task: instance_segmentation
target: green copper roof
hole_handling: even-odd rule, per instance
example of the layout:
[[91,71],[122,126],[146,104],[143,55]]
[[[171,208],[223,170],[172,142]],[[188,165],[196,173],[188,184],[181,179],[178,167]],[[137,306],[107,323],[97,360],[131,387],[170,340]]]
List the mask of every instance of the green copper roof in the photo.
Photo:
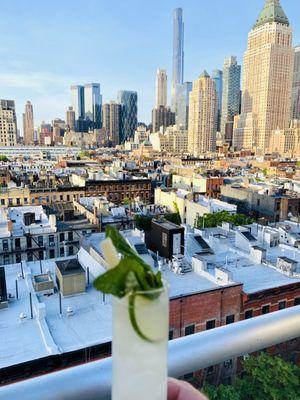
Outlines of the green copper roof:
[[254,26],[254,28],[258,27],[267,23],[277,22],[289,26],[289,21],[285,13],[282,8],[279,0],[266,0],[266,2],[264,8],[260,14]]
[[204,70],[202,74],[201,73],[200,78],[205,77],[206,78],[210,78],[210,76],[206,70]]

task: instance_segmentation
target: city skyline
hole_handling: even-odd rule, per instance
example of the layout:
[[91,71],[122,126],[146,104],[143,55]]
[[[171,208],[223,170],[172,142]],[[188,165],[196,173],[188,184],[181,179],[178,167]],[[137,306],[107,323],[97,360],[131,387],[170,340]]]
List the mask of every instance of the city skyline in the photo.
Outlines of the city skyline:
[[[42,5],[34,1],[30,1],[35,7],[31,16],[23,5],[18,5],[18,13],[14,4],[6,4],[3,11],[4,19],[0,32],[5,32],[9,23],[13,28],[17,22],[20,34],[6,40],[0,48],[1,55],[5,62],[0,65],[0,79],[1,97],[15,100],[19,129],[25,102],[30,99],[35,111],[35,124],[39,125],[42,120],[49,122],[57,117],[65,118],[65,112],[71,104],[69,90],[70,84],[82,84],[86,82],[100,82],[104,103],[116,99],[118,90],[133,90],[139,93],[139,121],[151,122],[151,111],[155,96],[155,73],[158,68],[166,69],[169,76],[172,76],[172,15],[174,8],[183,7],[185,26],[185,80],[192,81],[198,78],[204,67],[211,74],[213,69],[221,69],[225,58],[234,54],[241,65],[248,33],[263,6],[263,0],[255,0],[249,4],[243,4],[237,17],[233,18],[230,28],[224,16],[228,15],[230,9],[240,3],[235,0],[230,0],[225,4],[219,0],[217,13],[212,6],[200,7],[204,23],[198,24],[195,14],[199,7],[195,1],[178,3],[170,0],[164,3],[156,20],[152,24],[143,22],[144,35],[136,35],[139,12],[136,1],[130,1],[127,5],[127,12],[134,10],[132,15],[126,21],[122,19],[123,4],[117,16],[112,16],[106,5],[92,1],[87,1],[84,30],[72,25],[71,33],[76,41],[81,33],[80,40],[74,48],[64,46],[67,36],[62,38],[59,47],[57,47],[59,31],[55,33],[49,29],[40,37],[42,27],[40,18],[44,12],[50,12],[58,5],[55,0],[52,5]],[[295,1],[282,0],[282,5],[286,12],[294,29],[294,47],[300,43],[300,29],[297,24],[300,14]],[[122,22],[118,28],[114,25],[115,31],[109,47],[105,45],[106,30],[109,24],[118,22]],[[67,28],[74,23],[82,2],[78,0],[67,21]],[[89,58],[92,62],[88,63],[84,57],[81,63],[75,55],[76,48],[81,56],[91,47],[93,51]],[[152,32],[156,25],[160,28],[155,35],[161,34],[159,49],[153,37],[147,37],[147,31]],[[100,28],[92,23],[95,17],[101,11],[106,18]],[[126,68],[120,59],[127,53],[131,55],[132,60]],[[87,33],[91,37],[88,49],[84,50],[84,38]],[[58,20],[65,17],[67,11],[64,5],[60,5],[60,14]],[[144,11],[151,18],[153,12],[148,5]],[[120,43],[115,38],[122,33],[126,40]],[[133,18],[136,22],[135,30],[129,26]],[[36,61],[48,55],[46,63]],[[14,46],[14,57],[10,56],[9,49]],[[139,53],[146,45],[148,52]],[[168,90],[169,99],[171,94],[170,80]],[[50,57],[55,48],[55,57]],[[95,53],[96,43],[99,49]],[[138,54],[143,54],[141,61]],[[57,55],[61,56],[58,64]],[[210,24],[207,20],[213,17]],[[130,50],[128,40],[132,47]]]

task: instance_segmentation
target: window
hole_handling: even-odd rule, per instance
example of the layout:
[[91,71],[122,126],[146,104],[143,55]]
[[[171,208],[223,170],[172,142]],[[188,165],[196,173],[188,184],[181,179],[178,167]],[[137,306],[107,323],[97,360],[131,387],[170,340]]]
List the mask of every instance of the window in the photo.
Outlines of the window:
[[73,232],[68,232],[68,239],[69,241],[73,241]]
[[168,239],[167,233],[163,232],[162,235],[162,245],[163,247],[167,247],[167,243]]
[[173,340],[174,335],[174,331],[172,330],[173,329],[169,330],[169,340]]
[[195,332],[195,326],[194,324],[192,325],[186,326],[185,329],[185,336],[194,334]]
[[234,323],[235,319],[235,316],[234,315],[230,315],[226,317],[226,325]]
[[43,236],[38,236],[38,243],[39,247],[42,247],[43,245]]
[[1,205],[5,205],[5,200],[3,199],[1,199]]
[[24,198],[24,204],[28,204],[28,198]]
[[253,310],[252,309],[250,310],[245,311],[245,319],[249,319],[253,317]]
[[269,309],[270,309],[269,305],[266,305],[262,307],[262,314],[266,314],[269,313]]
[[45,251],[41,250],[38,252],[38,256],[39,260],[43,260],[44,258],[44,252]]
[[16,263],[20,263],[21,261],[21,253],[16,253]]
[[8,251],[9,247],[8,249],[8,240],[4,240],[2,241],[3,251]]
[[60,195],[60,200],[63,201],[63,195]]
[[278,309],[281,310],[285,309],[286,307],[286,301],[280,301],[278,305]]
[[10,198],[8,200],[8,205],[11,206],[13,205],[13,200],[14,199]]
[[50,259],[55,258],[55,250],[53,249],[51,249],[49,253],[49,257]]
[[64,257],[65,252],[64,251],[64,247],[63,247],[61,248],[60,249],[60,257]]
[[27,237],[26,240],[27,248],[31,248],[32,246],[32,238],[31,237]]
[[60,237],[60,242],[63,242],[65,239],[65,234],[64,233],[60,233],[59,239]]
[[210,330],[215,328],[215,320],[209,320],[211,321],[207,321],[206,324],[206,330]]
[[17,205],[20,205],[20,198],[17,198],[16,201]]
[[300,297],[296,298],[295,298],[294,302],[294,306],[296,306],[300,305]]
[[52,245],[54,245],[54,235],[49,235],[49,243],[50,247]]
[[4,265],[8,265],[9,263],[9,256],[8,255],[4,255],[3,261],[4,259]]
[[30,261],[28,262],[33,261],[33,253],[32,252],[28,252],[27,257],[27,261]]
[[74,253],[73,246],[70,246],[69,249],[69,256],[72,256]]
[[15,247],[16,249],[20,249],[21,245],[21,241],[20,238],[16,238],[15,241]]

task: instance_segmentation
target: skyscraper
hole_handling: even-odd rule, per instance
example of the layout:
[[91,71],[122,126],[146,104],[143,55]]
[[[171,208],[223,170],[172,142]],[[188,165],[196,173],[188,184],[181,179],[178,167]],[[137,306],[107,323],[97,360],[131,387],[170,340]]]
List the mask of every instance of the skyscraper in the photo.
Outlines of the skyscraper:
[[75,114],[75,110],[74,112],[73,107],[69,107],[66,113],[66,115],[67,129],[70,130],[74,131],[75,129],[75,120],[76,122]]
[[84,87],[80,85],[75,85],[71,86],[71,104],[73,109],[75,113],[76,126],[75,127],[77,131],[83,131],[84,125],[83,121],[84,121],[85,116],[84,103]]
[[163,127],[165,128],[167,127],[175,124],[175,113],[171,111],[172,110],[168,107],[161,106],[158,108],[156,108],[152,110],[152,132],[158,132],[162,126]]
[[182,8],[178,8],[174,10],[173,19],[173,66],[172,89],[172,110],[176,112],[177,108],[177,86],[183,83],[184,77],[184,31],[183,12]]
[[138,97],[137,92],[133,91],[124,91],[118,91],[118,102],[121,106],[121,112],[120,135],[120,142],[123,143],[127,138],[132,138],[137,127],[137,123],[138,121],[137,116],[138,104],[137,106],[138,101]]
[[96,83],[84,84],[84,114],[86,122],[87,122],[88,128],[93,129],[100,129],[102,125],[100,120],[102,119],[101,114],[102,98],[100,90],[100,84]]
[[0,100],[0,146],[15,146],[17,143],[17,122],[15,109],[15,105],[14,101],[10,100]]
[[188,128],[189,103],[189,95],[192,90],[193,85],[192,82],[184,82],[183,84],[179,84],[177,87],[177,105],[176,122],[177,126],[185,130],[186,129]]
[[300,46],[297,46],[295,49],[294,72],[293,75],[292,98],[292,119],[296,119],[300,120]]
[[248,47],[244,56],[244,64],[242,94],[242,108],[237,127],[234,131],[234,146],[238,148],[244,148],[249,146],[255,149],[257,153],[264,153],[268,151],[270,134],[274,130],[288,128],[291,109],[291,97],[294,50],[292,46],[292,31],[289,21],[280,4],[279,0],[266,0],[264,8],[248,36]]
[[167,75],[166,70],[160,69],[157,70],[156,78],[156,82],[155,103],[155,108],[159,108],[161,106],[167,107]]
[[226,142],[232,145],[233,128],[233,124],[234,116],[239,114],[240,110],[240,89],[241,67],[237,62],[237,58],[233,56],[229,57],[230,58],[225,59],[223,71],[223,87],[222,102],[221,125],[221,131],[223,138],[225,137]]
[[205,70],[200,77],[194,82],[193,89],[190,94],[189,113],[188,144],[188,149],[190,153],[197,157],[206,153],[215,151],[216,135],[216,127],[217,99],[216,85],[213,79],[211,79],[208,73]]
[[114,147],[115,146],[119,144],[120,144],[120,112],[121,106],[117,103],[112,101],[109,103],[107,103],[103,105],[102,110],[102,115],[103,127],[109,134],[110,139]]
[[212,78],[214,81],[216,85],[217,96],[218,98],[218,103],[216,119],[217,131],[220,132],[221,116],[222,104],[222,100],[223,80],[223,73],[221,70],[215,69],[212,73]]
[[33,109],[32,105],[30,101],[27,101],[25,105],[25,111],[23,114],[23,136],[24,144],[26,145],[30,145],[34,144],[34,124]]

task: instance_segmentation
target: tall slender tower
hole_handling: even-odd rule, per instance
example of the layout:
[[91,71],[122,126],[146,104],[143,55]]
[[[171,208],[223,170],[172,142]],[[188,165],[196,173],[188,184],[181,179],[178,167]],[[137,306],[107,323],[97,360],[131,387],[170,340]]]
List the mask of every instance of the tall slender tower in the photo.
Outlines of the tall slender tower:
[[184,77],[184,31],[183,12],[182,8],[178,8],[174,10],[173,21],[173,66],[172,89],[172,111],[176,112],[177,104],[177,86],[183,83]]
[[30,101],[27,101],[25,105],[25,111],[23,114],[23,134],[24,144],[26,145],[30,145],[34,144],[34,124],[33,109],[32,105]]
[[300,46],[295,47],[295,56],[294,69],[293,78],[292,97],[292,119],[296,119],[300,120]]
[[212,79],[215,81],[217,94],[218,100],[218,111],[216,117],[217,130],[219,133],[220,129],[221,119],[222,101],[223,83],[223,71],[217,69],[212,71]]
[[133,138],[138,122],[138,95],[136,91],[123,90],[118,92],[118,102],[121,106],[120,121],[120,142],[123,143],[127,139]]
[[237,57],[231,56],[225,60],[224,64],[223,75],[223,83],[222,106],[221,129],[222,136],[227,138],[225,140],[231,143],[232,139],[233,127],[233,122],[234,116],[239,114],[240,110],[240,89],[241,67],[237,62]]
[[167,75],[166,70],[162,69],[158,69],[157,71],[156,78],[156,82],[155,103],[155,108],[157,109],[161,106],[167,107]]
[[100,88],[100,84],[96,83],[84,84],[84,105],[85,119],[87,122],[89,128],[96,129],[100,129],[102,126],[102,114],[101,116],[102,98]]
[[189,112],[188,141],[188,149],[190,153],[197,157],[206,153],[209,152],[215,151],[216,137],[216,124],[217,102],[217,97],[216,86],[214,81],[205,70],[196,82],[193,85],[193,89],[190,93]]
[[258,19],[248,36],[248,47],[244,56],[244,67],[242,91],[242,110],[234,134],[234,146],[238,148],[254,148],[258,154],[263,154],[268,151],[270,134],[276,128],[283,129],[288,127],[291,107],[291,97],[294,51],[292,45],[292,31],[289,21],[280,4],[279,0],[266,0],[264,8],[260,14]]

